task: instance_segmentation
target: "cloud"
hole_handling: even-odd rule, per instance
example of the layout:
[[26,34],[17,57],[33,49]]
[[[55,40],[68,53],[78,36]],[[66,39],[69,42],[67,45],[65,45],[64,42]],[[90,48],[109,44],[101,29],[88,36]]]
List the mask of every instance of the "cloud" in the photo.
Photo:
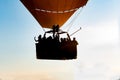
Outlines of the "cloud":
[[75,80],[108,80],[113,80],[117,77],[120,76],[120,62],[119,64],[120,58],[119,59],[120,53],[120,47],[118,43],[119,43],[118,29],[118,23],[116,21],[112,21],[110,22],[106,22],[101,24],[97,26],[83,28],[85,29],[81,31],[78,38],[77,38],[79,42],[78,51],[78,59],[76,63],[74,64],[76,65],[75,70]]

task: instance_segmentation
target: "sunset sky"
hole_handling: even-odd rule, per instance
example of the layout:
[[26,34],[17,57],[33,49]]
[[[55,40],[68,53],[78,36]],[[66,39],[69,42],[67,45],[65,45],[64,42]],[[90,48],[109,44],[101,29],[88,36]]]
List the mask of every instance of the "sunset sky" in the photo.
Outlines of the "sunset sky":
[[[29,12],[19,0],[0,0],[0,80],[54,80],[118,80],[120,77],[120,39],[119,35],[120,25],[120,0],[89,0],[86,6],[85,6],[80,14],[73,22],[72,27],[70,31],[71,34],[72,30],[76,30],[81,26],[82,28],[83,29],[71,37],[76,37],[77,40],[79,44],[78,47],[78,58],[75,60],[68,60],[62,61],[54,60],[47,61],[49,60],[37,60],[36,58],[34,37],[44,33],[41,27],[31,14]],[[64,29],[65,25],[69,24],[70,20],[61,28]],[[78,11],[76,14],[80,13]]]

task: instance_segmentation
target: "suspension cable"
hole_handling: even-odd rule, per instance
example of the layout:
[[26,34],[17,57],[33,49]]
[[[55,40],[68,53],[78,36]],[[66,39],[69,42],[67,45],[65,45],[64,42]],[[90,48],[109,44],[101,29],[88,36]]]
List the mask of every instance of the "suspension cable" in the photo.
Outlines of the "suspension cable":
[[42,27],[41,27],[44,32],[46,32],[44,28]]
[[73,35],[82,29],[81,26],[80,28],[71,34],[69,35],[72,36]]
[[83,8],[82,6],[82,9],[78,8],[80,9],[79,13],[75,15],[75,16],[69,24],[68,23],[69,28],[67,30],[68,33],[71,28],[73,24],[73,23],[80,14],[82,12]]

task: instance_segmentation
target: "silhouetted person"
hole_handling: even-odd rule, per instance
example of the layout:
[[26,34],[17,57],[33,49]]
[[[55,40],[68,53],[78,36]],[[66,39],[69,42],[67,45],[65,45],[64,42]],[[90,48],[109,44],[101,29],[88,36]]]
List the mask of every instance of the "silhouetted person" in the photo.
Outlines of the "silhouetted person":
[[46,39],[50,41],[52,40],[52,37],[50,36]]
[[41,42],[42,39],[41,36],[40,34],[37,41],[35,37],[34,36],[34,40],[37,42]]
[[46,32],[43,37],[43,40],[46,40]]
[[38,42],[41,42],[42,38],[41,35],[39,35],[38,40]]
[[78,45],[78,41],[77,43],[76,38],[73,38],[73,41],[75,45]]
[[35,36],[34,38],[35,42],[38,42],[38,39],[37,41]]
[[59,36],[58,31],[59,33],[59,25],[53,25],[52,30],[53,28],[53,38],[57,38],[56,37],[58,38]]
[[57,33],[59,30],[59,25],[56,25],[56,29],[55,27]]
[[56,28],[54,24],[52,28],[53,30],[53,39],[55,36],[55,28]]

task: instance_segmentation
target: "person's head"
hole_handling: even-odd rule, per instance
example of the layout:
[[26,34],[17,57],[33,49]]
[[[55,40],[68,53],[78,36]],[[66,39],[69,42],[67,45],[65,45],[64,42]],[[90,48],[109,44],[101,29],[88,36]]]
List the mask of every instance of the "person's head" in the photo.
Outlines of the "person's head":
[[52,28],[53,29],[57,26],[53,25]]
[[73,39],[74,40],[76,40],[75,36]]
[[41,35],[39,35],[39,38],[41,38]]
[[59,28],[59,25],[58,24],[55,26]]

